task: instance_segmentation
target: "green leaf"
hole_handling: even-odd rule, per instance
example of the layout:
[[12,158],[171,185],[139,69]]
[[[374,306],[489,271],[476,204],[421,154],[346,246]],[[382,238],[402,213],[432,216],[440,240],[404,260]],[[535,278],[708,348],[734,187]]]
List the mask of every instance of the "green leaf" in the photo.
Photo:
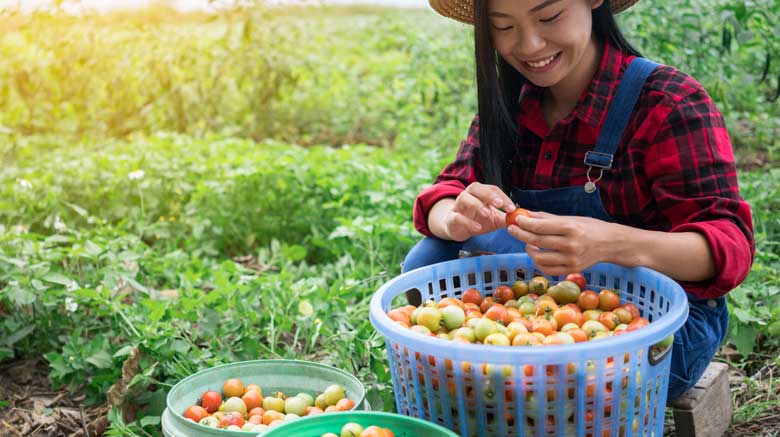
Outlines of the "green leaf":
[[764,320],[755,315],[751,312],[742,308],[733,308],[732,313],[741,323],[747,324],[753,322],[762,325],[766,324]]
[[13,346],[17,342],[24,338],[34,331],[36,326],[32,324],[19,330],[12,334],[7,337],[0,339],[0,343],[4,344],[8,346]]
[[126,345],[118,350],[118,351],[114,353],[113,357],[116,358],[121,358],[129,355],[134,348],[134,346],[132,345]]
[[737,325],[733,331],[730,340],[736,347],[739,353],[746,356],[753,352],[756,334],[756,329],[750,325]]
[[41,279],[47,282],[54,283],[65,286],[69,286],[73,281],[66,276],[60,273],[56,272],[50,272],[45,274]]
[[153,426],[157,427],[160,423],[160,416],[144,416],[138,421],[141,427]]
[[100,369],[110,368],[113,364],[112,356],[106,350],[102,350],[95,353],[91,356],[86,359],[87,362],[91,364]]
[[281,250],[284,257],[291,261],[296,262],[305,259],[307,252],[306,248],[302,246],[298,245],[284,245]]

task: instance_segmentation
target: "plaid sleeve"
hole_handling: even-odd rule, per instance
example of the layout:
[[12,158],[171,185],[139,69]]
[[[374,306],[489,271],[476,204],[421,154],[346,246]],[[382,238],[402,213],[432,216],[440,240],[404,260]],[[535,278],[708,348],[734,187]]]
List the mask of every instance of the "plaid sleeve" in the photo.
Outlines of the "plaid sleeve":
[[456,197],[471,183],[477,181],[481,174],[481,165],[478,154],[479,142],[479,132],[478,116],[474,116],[468,132],[467,139],[461,143],[454,161],[447,165],[435,179],[434,184],[422,190],[415,200],[413,212],[415,228],[424,235],[432,236],[428,224],[428,215],[433,206],[441,199],[449,197]]
[[706,91],[699,86],[697,90],[675,101],[671,101],[662,110],[666,113],[646,156],[645,169],[652,185],[652,194],[668,223],[670,232],[698,232],[705,236],[710,246],[716,266],[716,277],[708,281],[682,284],[686,291],[700,298],[710,298],[724,295],[741,283],[749,273],[755,249],[751,214],[749,204],[740,197],[733,151],[723,118]]

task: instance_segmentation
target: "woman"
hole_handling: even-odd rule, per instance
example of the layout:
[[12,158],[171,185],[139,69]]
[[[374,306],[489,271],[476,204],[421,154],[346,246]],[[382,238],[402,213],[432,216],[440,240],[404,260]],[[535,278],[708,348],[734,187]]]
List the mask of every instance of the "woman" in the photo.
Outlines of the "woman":
[[[455,258],[460,250],[500,253],[527,252],[539,270],[550,276],[578,272],[600,262],[649,267],[678,281],[689,295],[689,319],[675,337],[668,397],[678,397],[698,380],[727,334],[728,312],[724,295],[746,278],[755,252],[750,207],[739,195],[733,152],[723,118],[700,83],[674,68],[648,62],[625,40],[612,16],[637,2],[597,0],[477,0],[471,8],[469,0],[430,0],[433,7],[442,15],[475,25],[478,113],[454,160],[416,199],[414,210],[415,227],[426,237],[409,252],[402,267],[404,271]],[[505,228],[505,215],[517,206],[532,212]]]

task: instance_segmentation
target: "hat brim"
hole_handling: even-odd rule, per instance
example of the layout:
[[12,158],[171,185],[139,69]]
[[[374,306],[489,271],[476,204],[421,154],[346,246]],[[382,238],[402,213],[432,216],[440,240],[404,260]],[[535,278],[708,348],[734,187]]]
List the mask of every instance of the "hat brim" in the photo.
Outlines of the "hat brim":
[[[473,13],[473,0],[429,0],[430,6],[438,13],[443,16],[457,20],[466,24],[474,24]],[[626,10],[638,2],[640,0],[615,0],[610,2],[610,8],[615,15]]]

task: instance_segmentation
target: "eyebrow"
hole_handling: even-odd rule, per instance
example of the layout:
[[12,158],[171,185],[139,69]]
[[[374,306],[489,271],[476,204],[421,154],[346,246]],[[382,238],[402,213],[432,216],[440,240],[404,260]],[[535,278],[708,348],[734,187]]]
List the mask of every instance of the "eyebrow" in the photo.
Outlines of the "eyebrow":
[[[540,10],[545,8],[550,5],[562,0],[547,0],[530,9],[530,12],[536,12]],[[493,17],[507,17],[511,18],[511,15],[506,13],[495,11],[488,12],[488,16]]]

